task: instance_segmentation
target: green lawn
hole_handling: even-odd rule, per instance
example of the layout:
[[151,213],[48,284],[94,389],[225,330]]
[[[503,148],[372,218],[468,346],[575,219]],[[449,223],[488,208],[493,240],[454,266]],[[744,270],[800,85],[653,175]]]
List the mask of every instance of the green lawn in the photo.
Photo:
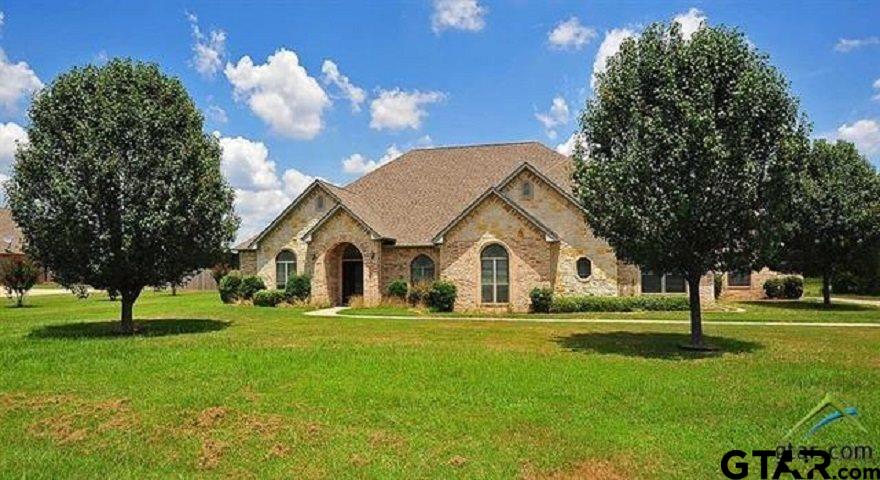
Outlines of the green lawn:
[[[774,448],[786,431],[829,391],[858,408],[870,433],[863,434],[840,422],[812,438],[812,442],[880,445],[880,328],[845,329],[776,327],[707,326],[706,332],[725,353],[708,357],[686,353],[675,346],[687,338],[687,329],[675,326],[582,325],[435,320],[332,319],[304,317],[299,309],[225,306],[212,294],[146,294],[139,300],[134,313],[143,320],[144,334],[130,339],[112,336],[112,321],[120,305],[96,294],[86,301],[67,295],[28,298],[29,308],[0,308],[0,473],[14,478],[273,477],[302,478],[719,478],[720,456],[729,449]],[[753,308],[761,318],[877,319],[876,310],[824,310],[780,304]]]
[[[815,277],[806,277],[804,280],[804,295],[807,297],[822,297],[822,279]],[[837,297],[856,299],[880,300],[880,294],[846,294],[832,293],[832,298]]]

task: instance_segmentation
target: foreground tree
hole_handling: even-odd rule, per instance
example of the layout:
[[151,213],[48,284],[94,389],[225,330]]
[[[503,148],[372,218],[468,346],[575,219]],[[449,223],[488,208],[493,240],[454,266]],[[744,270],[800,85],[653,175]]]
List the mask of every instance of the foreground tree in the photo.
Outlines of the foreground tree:
[[176,282],[194,270],[212,265],[233,238],[238,222],[232,210],[233,192],[220,173],[220,149],[217,140],[203,132],[203,119],[180,81],[163,75],[156,65],[114,59],[102,67],[86,66],[61,75],[37,95],[30,110],[29,143],[18,150],[8,194],[14,218],[26,237],[28,253],[50,269],[62,284],[87,283],[97,288],[118,291],[122,301],[121,330],[127,333],[133,332],[132,307],[144,287]]
[[610,59],[605,73],[598,75],[597,91],[580,119],[585,146],[575,152],[575,191],[588,212],[587,219],[593,230],[610,243],[620,258],[652,271],[684,275],[689,289],[692,347],[703,348],[699,286],[701,277],[709,271],[727,271],[751,267],[765,249],[777,245],[783,229],[769,227],[781,202],[787,200],[799,160],[797,152],[806,144],[806,131],[785,79],[736,29],[702,27],[690,39],[683,38],[678,25],[653,24],[638,38],[625,40],[619,52]]
[[782,257],[784,268],[822,278],[823,303],[830,306],[832,286],[836,276],[858,268],[858,264],[871,265],[877,254],[868,249],[877,249],[880,238],[880,177],[874,168],[857,150],[853,144],[841,141],[832,144],[819,139],[812,145],[798,189],[795,208],[790,211],[796,225]]

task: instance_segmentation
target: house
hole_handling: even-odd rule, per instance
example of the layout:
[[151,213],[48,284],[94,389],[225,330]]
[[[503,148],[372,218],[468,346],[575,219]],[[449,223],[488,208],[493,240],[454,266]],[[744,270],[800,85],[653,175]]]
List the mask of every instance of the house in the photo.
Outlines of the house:
[[[20,229],[12,217],[11,209],[0,209],[0,261],[23,259],[27,257],[24,251],[24,238]],[[45,282],[52,281],[51,273],[42,268],[38,282]]]
[[[457,288],[456,310],[499,308],[521,311],[529,308],[529,291],[535,287],[552,287],[557,294],[626,295],[686,292],[685,280],[680,276],[644,272],[619,260],[610,246],[593,234],[584,219],[585,212],[570,192],[570,159],[536,142],[415,149],[343,187],[316,180],[260,233],[237,247],[242,272],[261,275],[270,287],[283,288],[287,277],[295,272],[311,274],[314,300],[344,305],[352,296],[362,296],[367,304],[378,302],[392,280],[403,279],[411,284],[440,278],[454,282]],[[712,275],[705,276],[700,293],[706,303],[714,300]]]

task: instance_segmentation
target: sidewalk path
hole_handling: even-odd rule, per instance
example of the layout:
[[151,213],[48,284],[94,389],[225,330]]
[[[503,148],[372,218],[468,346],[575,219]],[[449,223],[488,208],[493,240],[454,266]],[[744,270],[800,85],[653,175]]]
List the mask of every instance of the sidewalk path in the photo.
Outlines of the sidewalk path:
[[[623,318],[617,319],[591,319],[539,317],[535,318],[481,317],[413,316],[379,315],[355,315],[340,313],[345,307],[334,307],[330,308],[304,312],[308,316],[332,318],[373,319],[411,320],[431,320],[497,322],[526,323],[559,323],[582,324],[627,324],[670,325],[691,325],[689,320],[630,319]],[[757,326],[780,327],[826,327],[849,328],[880,328],[880,322],[874,323],[842,322],[773,322],[751,321],[721,321],[703,320],[702,325],[723,326]]]

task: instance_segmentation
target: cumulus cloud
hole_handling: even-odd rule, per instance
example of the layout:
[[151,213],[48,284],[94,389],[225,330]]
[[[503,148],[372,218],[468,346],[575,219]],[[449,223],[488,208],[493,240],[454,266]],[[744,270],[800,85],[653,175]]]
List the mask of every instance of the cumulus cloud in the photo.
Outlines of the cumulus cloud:
[[361,110],[361,104],[366,100],[366,94],[364,90],[352,84],[348,77],[340,73],[337,65],[332,60],[325,60],[322,65],[323,80],[325,84],[333,84],[341,91],[343,96],[349,100],[351,104],[352,111],[357,112]]
[[554,148],[557,152],[566,156],[570,156],[573,154],[576,143],[579,141],[583,144],[585,140],[582,134],[576,132],[571,135],[565,142],[559,144]]
[[295,52],[283,48],[267,58],[266,64],[255,65],[249,56],[244,56],[234,65],[228,62],[225,68],[225,75],[233,86],[236,98],[244,99],[255,114],[270,126],[273,131],[282,135],[299,139],[312,139],[323,129],[322,113],[329,106],[330,100],[316,79],[309,75],[305,68],[299,64],[299,59]]
[[198,24],[198,19],[196,15],[188,13],[187,18],[190,23],[191,29],[191,33],[194,43],[192,47],[193,52],[192,65],[201,75],[207,78],[213,78],[223,65],[223,61],[226,55],[226,33],[218,29],[213,29],[206,34],[202,32]]
[[2,49],[0,49],[0,103],[6,110],[11,111],[16,109],[20,100],[25,97],[29,96],[41,89],[44,85],[27,63],[22,61],[17,63],[10,62]]
[[875,46],[880,45],[880,37],[873,36],[859,39],[841,39],[835,44],[834,49],[836,52],[847,53],[856,49],[871,46]]
[[358,153],[353,154],[342,160],[342,163],[344,172],[352,174],[366,174],[387,163],[399,157],[402,153],[396,146],[392,144],[388,148],[383,156],[377,160],[371,160]]
[[13,163],[16,150],[19,144],[27,144],[28,140],[26,131],[19,125],[13,122],[0,123],[0,173],[7,172]]
[[221,170],[236,192],[235,209],[242,220],[238,235],[240,241],[258,232],[270,222],[299,194],[317,178],[293,169],[286,169],[279,178],[276,172],[276,163],[269,158],[268,148],[263,143],[242,137],[221,137],[219,141],[222,149]]
[[880,78],[878,78],[873,84],[873,88],[878,92],[871,98],[876,101],[880,101]]
[[536,119],[544,126],[547,134],[551,139],[556,138],[556,134],[555,127],[568,123],[569,119],[569,108],[564,98],[558,96],[553,99],[552,104],[548,112],[535,114]]
[[861,153],[868,155],[874,155],[880,153],[880,122],[873,119],[860,119],[851,124],[844,124],[837,128],[837,137],[844,140],[854,143]]
[[210,105],[206,111],[206,115],[212,122],[220,124],[224,124],[228,122],[228,117],[226,111],[222,108],[216,105]]
[[488,12],[487,8],[479,4],[478,0],[434,0],[434,11],[431,17],[432,28],[435,33],[439,33],[447,29],[453,29],[469,31],[481,31],[485,26],[485,16]]
[[597,31],[593,28],[583,26],[577,17],[574,16],[569,19],[558,24],[553,30],[548,33],[548,42],[552,48],[561,49],[580,49],[597,36]]
[[618,52],[623,41],[636,35],[634,31],[627,28],[617,28],[607,32],[599,48],[594,61],[592,74],[590,84],[593,89],[596,89],[597,75],[604,72],[607,67],[608,59]]
[[689,40],[698,30],[706,25],[707,18],[703,12],[696,8],[691,8],[686,12],[678,15],[674,17],[674,21],[680,25],[682,36],[685,40]]
[[446,98],[444,93],[435,91],[425,92],[415,91],[407,92],[396,88],[392,90],[381,90],[377,98],[372,101],[370,106],[371,116],[370,127],[374,129],[402,130],[408,128],[416,129],[420,128],[423,118],[427,116],[427,112],[424,108],[425,105],[439,102]]

